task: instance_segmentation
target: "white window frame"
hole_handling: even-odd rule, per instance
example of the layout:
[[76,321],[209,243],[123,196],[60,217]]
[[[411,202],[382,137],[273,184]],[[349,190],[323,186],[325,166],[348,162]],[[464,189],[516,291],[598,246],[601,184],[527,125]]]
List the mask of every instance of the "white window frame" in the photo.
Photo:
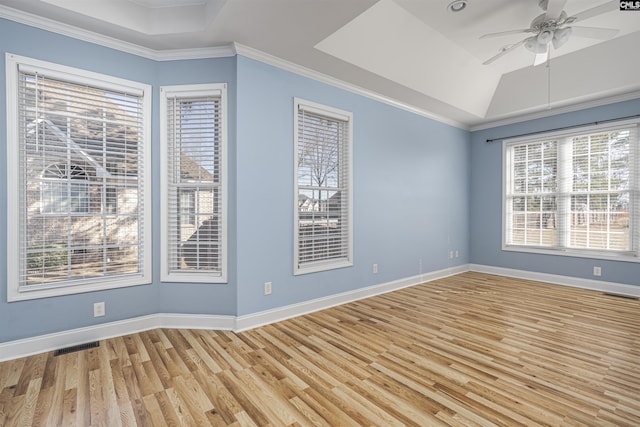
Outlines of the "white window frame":
[[[616,121],[612,123],[590,125],[564,130],[508,139],[503,140],[502,226],[502,250],[520,252],[631,262],[640,262],[640,120],[634,119]],[[556,196],[558,206],[563,206],[565,211],[569,211],[568,205],[571,192],[569,187],[573,173],[573,167],[571,159],[571,139],[578,136],[616,130],[622,128],[635,128],[635,141],[632,141],[630,149],[630,177],[629,228],[630,250],[626,251],[580,248],[571,247],[568,243],[570,226],[567,218],[561,218],[556,210],[556,219],[558,231],[558,243],[554,246],[540,246],[516,244],[510,243],[509,227],[510,213],[510,207],[508,194],[512,170],[510,151],[511,147],[522,144],[554,140],[558,140],[557,153],[557,187],[555,192],[549,193],[540,193]]]
[[[293,203],[294,223],[294,242],[293,275],[299,275],[353,266],[353,113],[299,98],[294,98],[294,199]],[[345,157],[346,165],[340,165],[347,170],[343,177],[348,181],[346,186],[347,198],[347,225],[348,229],[347,236],[347,253],[344,258],[321,260],[304,263],[300,263],[299,244],[299,187],[298,176],[299,125],[298,113],[301,109],[320,116],[339,121],[346,122],[348,135],[344,143],[347,144]]]
[[[222,284],[227,283],[228,257],[228,221],[227,184],[228,180],[227,153],[228,140],[227,87],[226,83],[161,86],[160,91],[160,98],[161,190],[161,282],[214,283]],[[203,97],[205,96],[219,96],[221,105],[220,151],[221,155],[220,166],[221,170],[220,181],[220,200],[221,208],[220,217],[221,225],[220,247],[221,255],[220,259],[221,265],[220,275],[216,276],[205,270],[201,271],[171,271],[169,260],[169,195],[170,187],[168,167],[169,145],[167,130],[168,107],[167,100],[171,97]]]
[[142,199],[139,219],[143,242],[140,255],[142,260],[138,273],[89,279],[61,281],[51,285],[39,285],[31,289],[20,285],[20,271],[22,263],[19,246],[7,250],[7,298],[9,302],[73,294],[147,284],[152,283],[151,251],[152,247],[151,188],[151,114],[152,92],[150,85],[71,67],[7,53],[5,53],[6,82],[7,130],[7,242],[20,242],[20,234],[21,222],[19,206],[21,192],[19,174],[20,145],[19,140],[18,84],[20,67],[25,67],[39,72],[52,78],[101,88],[138,93],[142,94],[142,109],[143,119],[142,128],[144,133],[142,146],[143,169],[138,177],[142,182]]

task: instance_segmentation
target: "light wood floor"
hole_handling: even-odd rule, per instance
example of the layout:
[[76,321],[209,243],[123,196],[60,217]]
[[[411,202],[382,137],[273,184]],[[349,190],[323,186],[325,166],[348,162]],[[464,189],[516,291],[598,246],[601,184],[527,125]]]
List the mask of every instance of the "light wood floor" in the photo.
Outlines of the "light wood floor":
[[56,357],[50,353],[0,363],[0,425],[103,426],[137,425],[142,426],[285,426],[414,425],[419,426],[536,425],[640,426],[640,302],[583,290],[474,273],[466,273],[237,334],[231,332],[161,329],[103,341],[98,348]]

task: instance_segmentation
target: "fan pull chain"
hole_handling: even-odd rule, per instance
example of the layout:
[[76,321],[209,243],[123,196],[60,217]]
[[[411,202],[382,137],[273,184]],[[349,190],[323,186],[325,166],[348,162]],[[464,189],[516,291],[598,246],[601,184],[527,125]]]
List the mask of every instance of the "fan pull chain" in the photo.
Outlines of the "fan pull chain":
[[551,70],[550,63],[551,55],[550,57],[551,51],[550,53],[549,51],[546,65],[547,71],[547,78],[548,82],[547,93],[547,109],[551,109]]

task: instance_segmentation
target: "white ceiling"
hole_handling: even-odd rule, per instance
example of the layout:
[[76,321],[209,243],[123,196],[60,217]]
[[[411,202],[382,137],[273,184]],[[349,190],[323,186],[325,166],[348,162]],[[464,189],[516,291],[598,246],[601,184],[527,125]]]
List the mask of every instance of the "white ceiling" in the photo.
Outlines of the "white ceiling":
[[[619,29],[617,36],[606,41],[573,36],[558,50],[552,50],[549,65],[533,66],[533,54],[521,46],[489,65],[481,64],[502,49],[531,35],[527,33],[480,39],[482,34],[530,27],[531,20],[544,12],[538,5],[538,0],[469,0],[466,8],[457,14],[447,10],[447,0],[1,0],[0,16],[31,23],[41,18],[126,42],[157,53],[220,47],[234,43],[318,73],[372,93],[397,104],[472,129],[584,106],[640,96],[640,54],[640,12],[618,11],[618,1],[611,2],[611,11],[582,21],[577,25]],[[606,0],[567,0],[564,9],[569,16],[602,4]]]

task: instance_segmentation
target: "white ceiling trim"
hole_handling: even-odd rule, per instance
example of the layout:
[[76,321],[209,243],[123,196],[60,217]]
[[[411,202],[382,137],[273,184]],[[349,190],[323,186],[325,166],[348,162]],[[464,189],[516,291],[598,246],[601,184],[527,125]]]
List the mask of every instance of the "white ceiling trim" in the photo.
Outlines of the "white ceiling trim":
[[155,51],[154,49],[152,59],[159,61],[190,60],[188,59],[201,59],[218,58],[235,56],[236,52],[232,43],[224,46],[202,48],[182,49]]
[[159,0],[136,1],[128,0],[103,0],[97,1],[75,0],[39,0],[39,1],[73,13],[79,14],[123,28],[147,35],[157,35],[182,34],[205,31],[227,0],[204,0],[196,2],[189,0]]
[[140,46],[69,25],[65,24],[49,19],[11,8],[6,6],[0,5],[0,18],[4,18],[16,22],[59,34],[129,53],[146,58],[151,59],[154,51]]
[[373,99],[391,106],[459,128],[468,130],[468,126],[463,123],[450,119],[396,100],[293,63],[249,47],[236,43],[225,46],[195,49],[181,49],[160,51],[147,48],[103,35],[4,6],[0,4],[0,17],[9,20],[41,29],[139,56],[156,61],[165,61],[227,57],[239,54],[282,69]]
[[364,88],[343,81],[316,71],[285,60],[250,47],[242,45],[238,43],[234,43],[237,54],[247,57],[308,78],[363,96],[409,112],[452,126],[466,130],[470,129],[466,124],[438,115],[426,110],[417,108],[413,106]]
[[87,30],[14,9],[0,4],[0,17],[9,20],[80,40],[110,48],[145,58],[157,61],[164,61],[226,57],[232,56],[236,54],[232,45],[203,48],[168,50],[156,50],[147,48]]
[[189,49],[155,50],[83,29],[29,13],[17,10],[0,4],[0,17],[9,20],[37,28],[156,61],[165,61],[230,57],[239,54],[274,66],[351,92],[424,117],[465,130],[476,131],[550,116],[623,101],[640,98],[640,89],[595,100],[575,103],[571,105],[520,114],[516,116],[470,125],[428,111],[346,82],[252,48],[235,43],[223,46]]
[[588,101],[573,104],[520,115],[504,119],[491,121],[468,127],[469,131],[478,131],[508,125],[516,123],[548,117],[582,110],[636,99],[640,99],[640,90],[636,90],[629,92],[620,94]]

